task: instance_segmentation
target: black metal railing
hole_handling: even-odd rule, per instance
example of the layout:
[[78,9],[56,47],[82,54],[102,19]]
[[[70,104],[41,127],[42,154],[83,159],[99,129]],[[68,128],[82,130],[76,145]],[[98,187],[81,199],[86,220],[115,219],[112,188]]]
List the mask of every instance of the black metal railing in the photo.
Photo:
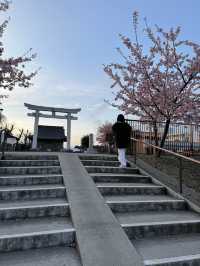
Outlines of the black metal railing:
[[[199,203],[200,197],[200,161],[192,158],[189,158],[185,156],[154,145],[144,141],[140,139],[131,138],[133,150],[132,148],[133,163],[137,164],[143,162],[146,166],[150,166],[151,169],[158,170],[158,178],[165,183],[170,187],[170,186],[178,192],[185,195],[190,199]],[[141,144],[146,148],[151,149],[151,153],[141,153]],[[164,175],[163,176],[159,174],[161,171]]]
[[[177,123],[171,122],[169,128],[168,134],[164,144],[164,148],[175,152],[185,154],[183,155],[189,156],[200,153],[200,125],[193,124]],[[151,121],[132,120],[128,119],[126,121],[132,128],[132,137],[146,142],[150,144],[157,145],[159,146],[161,141],[165,126],[165,122],[157,122],[156,125]],[[144,154],[149,151],[143,150]],[[157,130],[155,132],[155,125]]]

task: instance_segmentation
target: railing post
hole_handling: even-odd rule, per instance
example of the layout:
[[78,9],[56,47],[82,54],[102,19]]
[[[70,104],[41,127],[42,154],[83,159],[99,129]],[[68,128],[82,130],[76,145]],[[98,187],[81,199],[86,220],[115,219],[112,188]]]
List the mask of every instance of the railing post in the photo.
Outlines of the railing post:
[[136,165],[137,155],[137,150],[136,145],[136,141],[135,140],[133,141],[134,147],[134,162]]
[[154,163],[154,167],[157,168],[157,158],[158,160],[157,155],[157,151],[155,147],[153,147],[153,151]]
[[183,190],[182,184],[183,186],[182,182],[183,174],[182,176],[183,172],[182,158],[180,156],[179,161],[179,184],[180,194],[182,194]]

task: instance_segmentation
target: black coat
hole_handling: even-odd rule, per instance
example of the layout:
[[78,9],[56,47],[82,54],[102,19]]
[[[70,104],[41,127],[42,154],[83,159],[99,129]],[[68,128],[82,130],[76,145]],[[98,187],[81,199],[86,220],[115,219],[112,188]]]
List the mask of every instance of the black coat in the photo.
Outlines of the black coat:
[[113,133],[114,135],[117,148],[126,148],[128,147],[130,143],[131,133],[131,127],[128,123],[124,122],[116,122],[112,127]]

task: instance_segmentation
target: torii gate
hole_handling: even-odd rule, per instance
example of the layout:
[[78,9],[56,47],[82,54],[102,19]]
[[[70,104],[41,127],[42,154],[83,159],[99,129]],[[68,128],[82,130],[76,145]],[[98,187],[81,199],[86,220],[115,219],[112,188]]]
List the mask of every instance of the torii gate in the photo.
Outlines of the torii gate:
[[[32,144],[32,149],[37,149],[38,126],[39,122],[39,117],[48,118],[62,119],[66,119],[67,121],[67,150],[70,150],[71,146],[71,120],[76,120],[79,118],[72,116],[72,114],[76,114],[81,111],[81,108],[74,109],[58,108],[53,107],[39,106],[26,103],[24,103],[25,107],[26,107],[30,110],[34,110],[36,112],[30,113],[27,114],[27,115],[35,118],[34,125],[34,132]],[[50,112],[52,113],[50,114],[44,114],[39,111]],[[55,113],[63,113],[66,115],[58,115]]]

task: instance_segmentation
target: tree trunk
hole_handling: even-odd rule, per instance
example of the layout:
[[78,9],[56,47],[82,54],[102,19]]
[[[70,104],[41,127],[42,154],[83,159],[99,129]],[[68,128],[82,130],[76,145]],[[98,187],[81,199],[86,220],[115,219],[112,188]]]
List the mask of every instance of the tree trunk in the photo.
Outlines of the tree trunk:
[[18,150],[19,146],[19,139],[17,139],[16,142],[15,150]]
[[[166,121],[164,130],[160,144],[160,148],[163,148],[165,143],[166,138],[169,130],[170,123],[171,121],[169,117]],[[161,152],[161,151],[159,151],[158,155],[160,158]]]
[[160,147],[163,148],[165,143],[166,138],[169,130],[170,120],[171,119],[167,119],[165,125],[164,132],[161,140]]
[[[153,125],[154,135],[154,144],[155,146],[159,146],[158,131],[157,122],[155,121],[153,121]],[[158,156],[158,153],[159,151],[153,148],[152,153],[154,154],[155,152],[155,156]]]
[[153,121],[153,128],[154,132],[155,144],[157,147],[159,145],[158,138],[158,133],[157,122],[155,121]]

